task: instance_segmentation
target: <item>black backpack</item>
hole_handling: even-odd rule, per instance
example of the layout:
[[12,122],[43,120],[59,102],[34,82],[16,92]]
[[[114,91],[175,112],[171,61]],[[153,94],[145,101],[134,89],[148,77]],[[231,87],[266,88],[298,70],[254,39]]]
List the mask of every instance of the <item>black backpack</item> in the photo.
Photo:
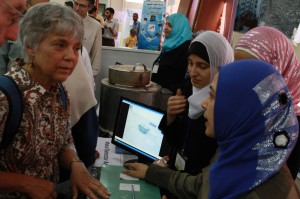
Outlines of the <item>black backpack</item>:
[[[0,143],[0,149],[2,149],[8,146],[11,142],[15,136],[17,132],[21,122],[23,114],[23,96],[18,86],[14,80],[10,77],[5,75],[1,75],[0,78],[0,89],[6,96],[8,100],[9,104],[9,112],[7,117],[5,126],[2,139]],[[59,87],[61,94],[61,98],[65,111],[67,108],[67,99],[65,91],[61,83],[59,83]]]

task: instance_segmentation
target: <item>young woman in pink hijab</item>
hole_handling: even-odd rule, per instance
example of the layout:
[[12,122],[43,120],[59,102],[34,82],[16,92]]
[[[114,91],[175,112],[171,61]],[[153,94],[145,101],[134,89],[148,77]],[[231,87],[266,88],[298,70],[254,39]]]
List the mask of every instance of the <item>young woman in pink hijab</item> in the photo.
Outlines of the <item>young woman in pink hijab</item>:
[[[237,43],[234,52],[235,60],[248,59],[256,59],[265,61],[273,65],[279,72],[283,77],[291,93],[295,111],[297,116],[298,122],[300,122],[300,62],[289,39],[281,32],[274,28],[266,26],[263,26],[252,29],[242,36]],[[300,145],[299,140],[291,155],[287,163],[290,170],[295,180],[299,167],[300,169]]]

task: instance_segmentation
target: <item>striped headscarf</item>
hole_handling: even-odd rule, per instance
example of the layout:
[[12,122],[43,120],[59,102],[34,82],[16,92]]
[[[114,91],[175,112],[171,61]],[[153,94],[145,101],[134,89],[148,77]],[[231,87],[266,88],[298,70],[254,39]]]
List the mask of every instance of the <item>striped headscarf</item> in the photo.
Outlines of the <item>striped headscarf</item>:
[[262,26],[250,30],[240,38],[234,50],[239,50],[244,51],[250,54],[255,57],[259,60],[265,61],[273,65],[279,72],[283,77],[291,93],[294,105],[294,108],[297,115],[300,116],[300,62],[289,39],[281,32],[274,28],[266,26]]

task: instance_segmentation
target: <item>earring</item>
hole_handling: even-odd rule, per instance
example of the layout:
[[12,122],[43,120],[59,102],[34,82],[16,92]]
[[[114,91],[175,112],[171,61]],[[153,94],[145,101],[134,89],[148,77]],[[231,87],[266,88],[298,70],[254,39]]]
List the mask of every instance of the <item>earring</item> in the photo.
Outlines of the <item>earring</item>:
[[29,66],[31,67],[29,68],[35,68],[34,61],[34,56],[31,56],[31,61]]

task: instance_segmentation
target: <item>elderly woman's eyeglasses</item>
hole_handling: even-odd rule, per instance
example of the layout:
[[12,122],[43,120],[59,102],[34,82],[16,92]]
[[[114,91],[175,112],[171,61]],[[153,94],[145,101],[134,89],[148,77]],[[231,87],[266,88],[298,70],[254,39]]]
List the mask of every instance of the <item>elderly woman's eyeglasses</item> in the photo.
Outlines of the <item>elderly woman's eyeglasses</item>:
[[75,7],[80,6],[78,7],[84,9],[89,7],[90,6],[79,3],[76,1],[74,1],[74,5]]

